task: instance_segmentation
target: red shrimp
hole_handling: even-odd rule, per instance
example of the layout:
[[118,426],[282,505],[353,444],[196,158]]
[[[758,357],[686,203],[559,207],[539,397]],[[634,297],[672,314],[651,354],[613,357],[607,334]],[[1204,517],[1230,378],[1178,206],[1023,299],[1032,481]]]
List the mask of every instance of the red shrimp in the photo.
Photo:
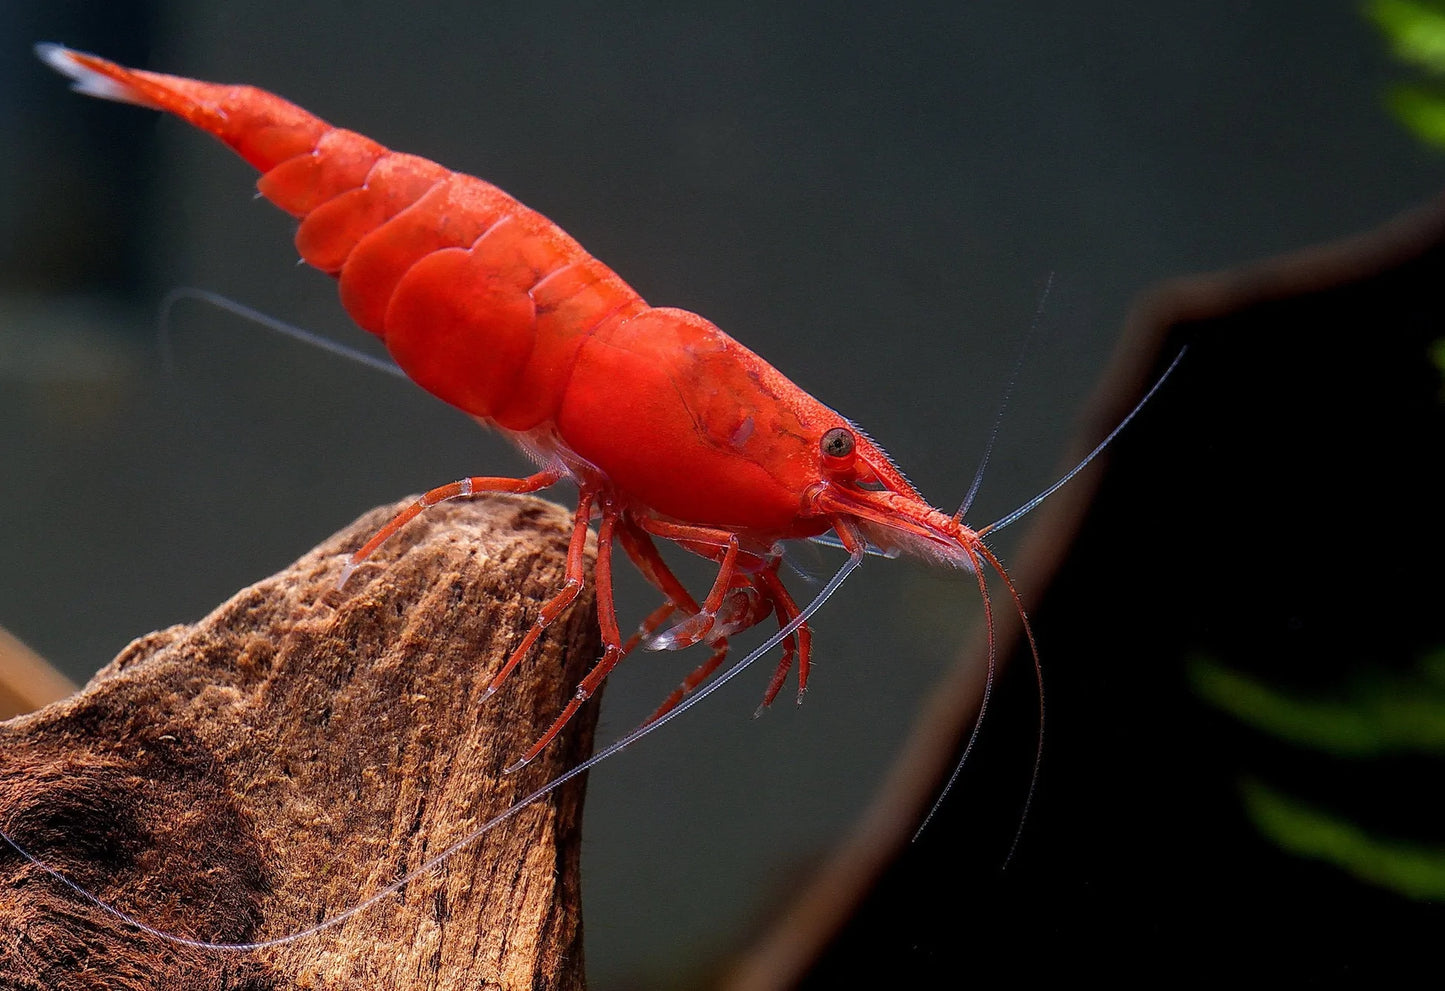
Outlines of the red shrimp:
[[[600,516],[594,577],[604,653],[550,728],[518,762],[528,762],[550,742],[640,637],[623,642],[613,600],[613,544],[617,543],[665,600],[642,627],[652,646],[674,649],[705,641],[713,653],[653,715],[656,720],[722,665],[730,637],[773,616],[781,626],[783,652],[763,699],[771,704],[795,662],[800,697],[807,685],[811,647],[809,624],[779,577],[782,541],[834,535],[855,562],[869,549],[972,570],[987,604],[985,565],[997,572],[1023,615],[1014,586],[979,532],[928,503],[882,450],[859,429],[706,319],[682,309],[653,307],[550,220],[488,183],[339,128],[266,91],[125,68],[90,54],[45,44],[36,51],[82,93],[170,112],[219,138],[258,170],[260,193],[301,221],[294,240],[303,260],[338,280],[342,305],[362,328],[380,337],[397,363],[418,385],[514,441],[540,468],[524,478],[470,477],[429,491],[354,552],[346,576],[410,519],[438,501],[486,492],[533,492],[570,478],[579,490],[564,586],[546,602],[488,689],[495,692],[547,627],[574,602],[585,582],[584,549],[591,518]],[[717,577],[701,602],[693,597],[658,553],[656,537],[717,563]],[[683,619],[661,635],[655,633],[674,614]]]
[[[423,388],[511,439],[540,469],[524,478],[471,477],[431,490],[374,535],[348,560],[341,583],[391,535],[431,505],[484,492],[533,492],[570,478],[579,489],[563,587],[545,603],[487,690],[493,693],[585,586],[585,544],[593,516],[600,517],[594,577],[604,653],[552,725],[512,767],[527,763],[551,741],[624,656],[640,643],[671,650],[705,642],[712,652],[643,725],[521,799],[404,876],[352,907],[301,931],[259,943],[229,944],[192,940],[148,926],[71,881],[0,832],[8,847],[97,906],[143,931],[177,943],[214,950],[250,950],[305,938],[367,909],[540,798],[696,704],[775,646],[783,651],[763,699],[771,704],[795,662],[800,699],[809,677],[811,616],[869,552],[911,556],[973,572],[983,603],[990,672],[977,718],[981,719],[994,667],[994,627],[987,572],[994,571],[1008,591],[1038,670],[1039,654],[1018,591],[984,538],[1027,514],[1093,460],[1151,398],[1183,357],[1182,350],[1129,414],[1083,460],[1042,492],[997,521],[976,530],[961,522],[968,503],[951,515],[929,505],[875,442],[703,317],[678,309],[653,307],[557,226],[490,184],[332,126],[270,92],[123,68],[98,57],[46,44],[36,53],[86,94],[171,112],[219,138],[260,171],[260,193],[301,221],[295,240],[303,260],[338,279],[342,305],[362,328],[380,337],[401,369]],[[850,558],[807,606],[799,608],[779,577],[783,541],[809,538],[843,546]],[[614,542],[664,598],[632,638],[621,637],[612,592]],[[690,594],[657,551],[658,537],[717,564],[716,578],[701,602]],[[717,676],[733,636],[773,617],[779,627],[765,642]]]

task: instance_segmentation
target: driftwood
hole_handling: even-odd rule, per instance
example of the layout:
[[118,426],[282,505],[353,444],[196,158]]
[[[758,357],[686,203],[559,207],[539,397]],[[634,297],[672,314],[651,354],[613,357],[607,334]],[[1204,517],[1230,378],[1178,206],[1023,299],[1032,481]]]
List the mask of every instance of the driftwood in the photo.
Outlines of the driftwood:
[[[502,773],[555,717],[597,650],[591,597],[579,601],[496,696],[482,700],[484,687],[536,613],[536,603],[560,585],[570,519],[560,508],[532,498],[496,497],[433,508],[391,541],[338,592],[333,589],[345,556],[399,507],[377,508],[271,578],[242,591],[196,625],[172,627],[134,641],[77,695],[0,726],[0,826],[28,850],[107,902],[159,929],[206,941],[253,942],[288,935],[345,910],[408,872],[589,752],[596,706],[585,707],[556,743],[523,771]],[[6,988],[579,988],[583,986],[578,862],[581,785],[573,782],[514,817],[434,870],[342,924],[300,941],[250,952],[198,950],[149,936],[87,902],[8,848],[0,845],[0,984]]]

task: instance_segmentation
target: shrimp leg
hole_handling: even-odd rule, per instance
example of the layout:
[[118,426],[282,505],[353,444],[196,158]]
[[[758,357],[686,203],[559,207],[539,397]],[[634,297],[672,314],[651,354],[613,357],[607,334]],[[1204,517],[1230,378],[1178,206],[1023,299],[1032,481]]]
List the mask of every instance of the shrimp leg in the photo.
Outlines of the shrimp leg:
[[521,478],[473,476],[429,490],[380,529],[359,549],[353,553],[338,580],[337,588],[343,587],[357,568],[363,563],[384,543],[410,521],[427,509],[447,500],[468,497],[485,492],[527,493],[550,487],[567,475],[562,469],[552,468]]
[[[663,559],[647,531],[624,517],[617,538],[641,574],[662,593],[671,606],[688,615],[684,621],[664,635],[664,642],[652,644],[652,649],[681,649],[703,640],[716,648],[725,648],[728,636],[758,624],[772,612],[771,604],[757,596],[749,578],[735,570],[717,609],[709,615],[706,604],[700,607]],[[696,544],[688,549],[717,562],[722,559],[711,545]]]
[[[503,666],[494,677],[482,695],[483,700],[488,698],[498,690],[505,679],[528,653],[541,635],[575,600],[585,583],[585,550],[593,504],[597,499],[597,489],[585,484],[581,488],[567,557],[564,583],[560,591],[543,604],[534,622]],[[613,614],[613,626],[615,631],[615,611],[611,605],[610,573],[605,596],[599,580],[598,590],[599,608],[604,607]],[[598,569],[600,578],[604,543],[599,536],[599,550]],[[605,641],[610,645],[617,645],[621,638],[614,632],[612,639]]]
[[[686,646],[703,639],[723,647],[726,637],[716,641],[708,637],[727,596],[731,613],[721,624],[729,633],[755,626],[771,612],[776,612],[780,626],[786,627],[800,610],[777,575],[777,562],[745,553],[745,559],[763,564],[760,569],[743,577],[737,573],[737,537],[729,532],[651,520],[641,524],[645,531],[674,541],[693,552],[720,562],[720,571],[702,611],[671,632],[669,647]],[[772,705],[796,656],[799,667],[799,700],[806,689],[811,657],[811,631],[805,623],[784,639],[782,656],[767,689],[760,709]],[[652,721],[666,713],[719,666],[726,655],[725,650],[706,661],[684,681],[653,714]],[[744,591],[759,593],[756,599],[740,605],[736,600]],[[652,546],[652,555],[658,567],[667,568]],[[638,561],[639,569],[646,574],[651,570]]]
[[[617,620],[612,581],[612,546],[619,510],[612,502],[604,500],[599,528],[595,575],[598,616],[603,645],[603,656],[579,684],[574,695],[550,727],[521,758],[505,769],[512,773],[533,760],[556,736],[577,711],[597,690],[623,656],[622,640]],[[578,520],[584,543],[593,494],[588,491],[579,507]],[[555,611],[560,612],[575,596],[580,584],[574,587],[569,576],[567,589],[544,607],[544,612],[570,590],[570,598]],[[520,658],[516,654],[498,679]],[[530,645],[524,642],[519,651]],[[569,573],[572,556],[569,552]],[[543,617],[539,616],[538,623],[542,623]]]
[[669,632],[669,648],[686,647],[703,640],[712,628],[725,597],[734,586],[740,550],[738,536],[731,531],[669,522],[646,518],[637,522],[645,532],[676,542],[694,552],[718,562],[719,570],[713,585],[700,610],[683,624]]
[[[724,608],[727,612],[721,625],[729,631],[751,628],[772,613],[776,613],[780,628],[786,628],[799,612],[798,607],[772,569],[768,570],[736,579]],[[811,656],[811,632],[805,624],[794,633],[788,633],[782,641],[783,652],[756,714],[771,705],[780,691],[795,658],[799,661],[799,703],[805,691]],[[646,725],[665,715],[722,665],[729,651],[728,637],[714,635],[704,637],[715,649],[714,653],[688,676],[663,702],[642,725]],[[744,600],[742,592],[753,593]]]
[[617,532],[618,541],[645,579],[656,588],[674,608],[694,616],[700,608],[689,592],[662,558],[655,544],[647,533],[631,520],[624,518]]
[[[671,612],[679,609],[695,616],[700,609],[688,591],[662,558],[649,534],[630,520],[625,519],[618,531],[618,539],[640,573],[666,597],[666,603],[651,615],[643,625],[646,635],[654,631]],[[706,638],[713,651],[709,658],[696,668],[657,708],[642,725],[648,725],[668,712],[720,667],[730,651],[728,636]],[[753,625],[765,617],[766,613],[756,616],[749,625]],[[636,645],[630,640],[628,648]]]
[[636,630],[622,646],[622,654],[624,658],[629,655],[647,638],[656,632],[666,620],[679,609],[672,601],[666,601],[646,617]]
[[[798,667],[798,685],[797,702],[801,703],[807,684],[810,668],[812,640],[811,630],[806,622],[796,629],[796,642],[791,634],[783,643],[783,654],[765,693],[759,712],[772,704],[781,689],[796,652]],[[799,613],[798,607],[777,574],[777,566],[775,565],[751,576],[753,583],[769,601],[778,618],[780,626],[786,627]]]

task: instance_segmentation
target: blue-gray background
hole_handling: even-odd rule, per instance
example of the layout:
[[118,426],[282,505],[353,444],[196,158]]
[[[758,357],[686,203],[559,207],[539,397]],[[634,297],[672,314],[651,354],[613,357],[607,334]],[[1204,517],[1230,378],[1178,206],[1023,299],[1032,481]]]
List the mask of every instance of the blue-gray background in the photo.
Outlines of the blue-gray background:
[[[522,458],[418,391],[193,305],[180,310],[177,369],[162,374],[154,350],[157,300],[173,285],[199,285],[352,343],[365,343],[341,312],[329,279],[294,264],[290,219],[252,197],[249,169],[212,141],[148,112],[76,98],[29,54],[33,40],[53,40],[161,71],[271,88],[334,122],[493,181],[553,218],[654,302],[705,313],[812,392],[864,424],[933,499],[951,507],[967,488],[1016,350],[1050,272],[1057,273],[974,519],[985,523],[1046,484],[1134,295],[1162,277],[1243,262],[1373,226],[1437,190],[1443,162],[1417,145],[1381,111],[1382,88],[1400,74],[1354,3],[1269,2],[1124,4],[1027,2],[707,8],[674,4],[444,4],[247,2],[11,3],[0,7],[0,602],[0,622],[80,681],[141,632],[196,618],[237,588],[279,568],[367,508],[466,473],[522,472]],[[749,719],[767,674],[740,679],[707,707],[592,776],[584,855],[587,949],[593,986],[668,985],[737,944],[847,826],[893,755],[906,725],[978,624],[970,581],[901,562],[872,562],[818,619],[818,664],[808,704]],[[604,739],[634,724],[697,659],[645,654],[613,676],[601,718]],[[622,609],[640,617],[651,600],[630,584]],[[1220,517],[1257,511],[1245,494]],[[1049,657],[1050,664],[1107,663],[1107,659]]]

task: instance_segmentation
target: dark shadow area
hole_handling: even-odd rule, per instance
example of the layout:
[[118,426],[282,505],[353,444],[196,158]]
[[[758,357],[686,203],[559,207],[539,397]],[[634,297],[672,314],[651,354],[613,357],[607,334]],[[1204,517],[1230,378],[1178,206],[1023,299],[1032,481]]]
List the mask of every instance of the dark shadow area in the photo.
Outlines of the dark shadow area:
[[1159,350],[1153,372],[1133,372],[1135,396],[1183,342],[1192,347],[1176,376],[1116,444],[1083,523],[1033,617],[1045,662],[1048,702],[1044,761],[1035,801],[1013,863],[1001,870],[1029,780],[1037,707],[1027,655],[1015,656],[994,696],[977,755],[933,825],[897,861],[813,969],[806,987],[833,987],[869,974],[902,986],[948,974],[961,981],[1106,976],[1171,985],[1193,977],[1280,978],[1306,982],[1431,969],[1445,906],[1360,880],[1337,862],[1351,854],[1302,858],[1264,837],[1246,811],[1256,781],[1376,848],[1401,846],[1438,857],[1445,841],[1437,794],[1441,751],[1405,744],[1335,755],[1247,724],[1201,698],[1191,678],[1204,658],[1286,698],[1350,700],[1362,684],[1416,684],[1421,660],[1441,645],[1445,416],[1431,346],[1442,334],[1440,287],[1445,284],[1445,224],[1439,204],[1399,224],[1348,244],[1167,287],[1138,308],[1132,355]]

